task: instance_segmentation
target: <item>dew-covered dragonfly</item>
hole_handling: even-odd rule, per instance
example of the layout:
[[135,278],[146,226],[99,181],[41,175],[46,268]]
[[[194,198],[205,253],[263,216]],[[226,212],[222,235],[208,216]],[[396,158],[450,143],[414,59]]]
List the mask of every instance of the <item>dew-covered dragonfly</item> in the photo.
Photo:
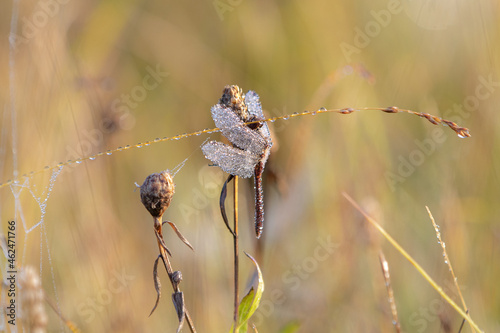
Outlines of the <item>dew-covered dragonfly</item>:
[[262,174],[272,146],[272,142],[268,126],[265,122],[246,124],[244,123],[265,120],[258,95],[253,91],[248,91],[245,95],[237,85],[224,87],[223,94],[219,102],[211,108],[212,117],[216,125],[227,139],[231,142],[232,146],[216,141],[211,141],[202,146],[202,150],[206,158],[210,160],[224,171],[232,175],[247,178],[254,176],[255,198],[255,228],[257,239],[262,234],[264,218]]

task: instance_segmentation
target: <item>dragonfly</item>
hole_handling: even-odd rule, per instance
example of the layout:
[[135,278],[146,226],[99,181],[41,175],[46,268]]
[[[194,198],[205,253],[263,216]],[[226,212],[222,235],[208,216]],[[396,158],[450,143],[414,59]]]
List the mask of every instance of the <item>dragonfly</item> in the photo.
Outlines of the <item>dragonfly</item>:
[[223,94],[218,103],[211,108],[212,117],[216,125],[232,145],[228,145],[217,141],[210,141],[202,146],[202,151],[207,159],[227,173],[244,178],[254,177],[255,201],[255,230],[257,238],[261,237],[264,221],[264,209],[262,175],[273,144],[267,122],[257,122],[265,120],[258,94],[250,90],[245,95],[237,85],[231,85],[224,88]]

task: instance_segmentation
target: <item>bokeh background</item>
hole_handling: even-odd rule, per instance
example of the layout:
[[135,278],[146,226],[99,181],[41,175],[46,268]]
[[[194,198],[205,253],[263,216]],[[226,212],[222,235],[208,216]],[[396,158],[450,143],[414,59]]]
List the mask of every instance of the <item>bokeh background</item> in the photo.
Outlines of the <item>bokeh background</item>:
[[[472,138],[459,139],[453,131],[410,115],[365,111],[344,116],[334,113],[281,120],[271,124],[275,144],[265,172],[265,225],[263,238],[256,242],[253,231],[253,183],[248,180],[240,182],[240,217],[241,249],[258,257],[265,279],[265,294],[254,320],[259,332],[275,332],[297,325],[299,332],[386,332],[394,330],[378,255],[382,250],[389,263],[400,323],[404,332],[458,331],[462,318],[450,308],[404,258],[385,241],[341,195],[346,191],[389,231],[455,301],[459,301],[425,206],[430,208],[439,226],[470,313],[482,330],[500,331],[499,164],[498,106],[500,102],[499,4],[494,1],[225,1],[84,1],[41,0],[1,2],[0,97],[2,104],[0,162],[0,183],[44,167],[124,146],[214,127],[209,111],[227,83],[258,92],[267,116],[326,108],[398,106],[451,119],[471,129]],[[41,172],[0,189],[1,232],[6,233],[8,219],[17,222],[17,265],[36,267],[46,295],[66,317],[86,332],[173,332],[177,325],[167,277],[162,270],[163,296],[155,313],[147,318],[156,298],[151,271],[158,252],[150,216],[141,204],[135,183],[141,184],[148,174],[174,168],[187,158],[185,165],[175,176],[176,194],[164,218],[174,221],[195,248],[194,253],[181,243],[170,230],[164,230],[174,269],[182,270],[185,301],[199,332],[228,332],[232,322],[232,240],[221,220],[217,199],[226,176],[204,158],[199,147],[210,135],[205,135],[151,144],[64,166],[59,174]],[[254,272],[250,261],[241,257],[241,289],[243,294]],[[48,331],[70,331],[47,306]],[[2,307],[7,303],[5,287],[2,291]],[[13,331],[3,317],[5,331]],[[221,139],[217,132],[209,138]]]

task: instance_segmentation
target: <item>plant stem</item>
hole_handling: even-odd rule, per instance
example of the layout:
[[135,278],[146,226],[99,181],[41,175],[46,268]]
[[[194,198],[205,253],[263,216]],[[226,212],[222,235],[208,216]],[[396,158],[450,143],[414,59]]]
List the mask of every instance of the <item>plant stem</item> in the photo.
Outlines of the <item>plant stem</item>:
[[236,175],[234,178],[234,226],[233,230],[234,252],[234,305],[234,328],[233,332],[235,332],[238,324],[239,299],[239,290],[238,286],[239,278],[239,259],[238,222],[238,178]]
[[[159,238],[157,236],[157,241],[161,256],[163,262],[168,275],[170,281],[175,292],[179,290],[176,289],[176,284],[173,280],[172,273],[173,275],[173,270],[165,248],[163,247]],[[187,309],[188,308],[184,308],[185,312],[185,318],[192,333],[196,333],[196,329]],[[161,239],[163,239],[162,232],[162,224],[160,218],[155,218],[154,224],[155,232],[159,235]]]

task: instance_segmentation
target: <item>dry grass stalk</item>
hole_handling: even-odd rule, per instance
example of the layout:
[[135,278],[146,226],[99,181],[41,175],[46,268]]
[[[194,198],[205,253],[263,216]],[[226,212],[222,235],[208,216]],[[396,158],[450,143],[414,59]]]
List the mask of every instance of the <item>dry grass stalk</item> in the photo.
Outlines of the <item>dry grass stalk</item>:
[[234,208],[234,222],[233,233],[234,255],[234,315],[234,332],[238,324],[239,304],[239,250],[239,242],[238,219],[238,178],[239,177],[235,176],[233,186],[234,184],[234,202],[233,200]]
[[[310,111],[298,112],[291,114],[275,117],[268,118],[263,120],[245,122],[246,125],[249,125],[266,122],[274,122],[278,120],[287,120],[296,117],[311,115],[315,115],[323,113],[332,113],[349,114],[358,111],[376,110],[388,113],[409,113],[426,119],[430,122],[435,125],[443,124],[451,128],[459,137],[463,138],[470,137],[469,129],[462,127],[451,121],[426,113],[417,112],[392,106],[393,107],[379,108],[368,107],[355,109],[353,108],[331,109],[321,108],[316,111]],[[161,142],[183,139],[189,137],[198,136],[202,134],[208,134],[220,131],[219,127],[218,128],[206,129],[190,133],[185,133],[178,135],[169,137],[165,137],[138,143],[134,145],[129,145],[123,146],[103,152],[64,162],[51,166],[45,166],[44,168],[27,173],[17,178],[8,180],[0,184],[0,188],[12,185],[14,183],[41,173],[53,170],[60,167],[74,164],[78,164],[88,160],[94,160],[99,157],[104,156],[134,148],[138,148]]]
[[[234,316],[233,333],[237,326],[239,307],[239,248],[238,213],[238,177],[230,174],[224,184],[222,188],[219,203],[222,218],[227,228],[233,237],[234,275]],[[225,200],[227,196],[227,184],[234,179],[233,188],[233,201],[234,219],[233,228],[230,227],[225,207]]]
[[[456,288],[463,307],[467,314],[470,314],[460,289],[458,285],[458,278],[456,277],[446,250],[446,244],[442,239],[440,229],[438,225],[437,225],[429,208],[426,205],[426,209],[428,213],[434,228],[438,242],[441,246],[443,251],[443,256],[445,263],[448,267],[453,279],[453,282]],[[471,324],[471,329],[474,333],[474,329]],[[463,322],[462,325],[463,327]]]
[[379,251],[379,258],[383,274],[388,295],[388,299],[390,306],[393,319],[393,323],[397,332],[400,333],[401,331],[400,323],[398,318],[397,309],[394,297],[394,293],[392,287],[390,278],[389,265],[382,251]]
[[411,263],[430,285],[438,292],[440,296],[444,298],[446,302],[452,306],[462,317],[470,323],[470,324],[476,331],[483,332],[472,319],[469,314],[465,312],[444,292],[442,287],[438,285],[422,267],[403,249],[399,243],[381,227],[379,223],[378,223],[365,212],[362,209],[347,193],[343,193],[343,195],[351,204],[357,210],[364,216],[366,220],[380,232],[389,242]]

